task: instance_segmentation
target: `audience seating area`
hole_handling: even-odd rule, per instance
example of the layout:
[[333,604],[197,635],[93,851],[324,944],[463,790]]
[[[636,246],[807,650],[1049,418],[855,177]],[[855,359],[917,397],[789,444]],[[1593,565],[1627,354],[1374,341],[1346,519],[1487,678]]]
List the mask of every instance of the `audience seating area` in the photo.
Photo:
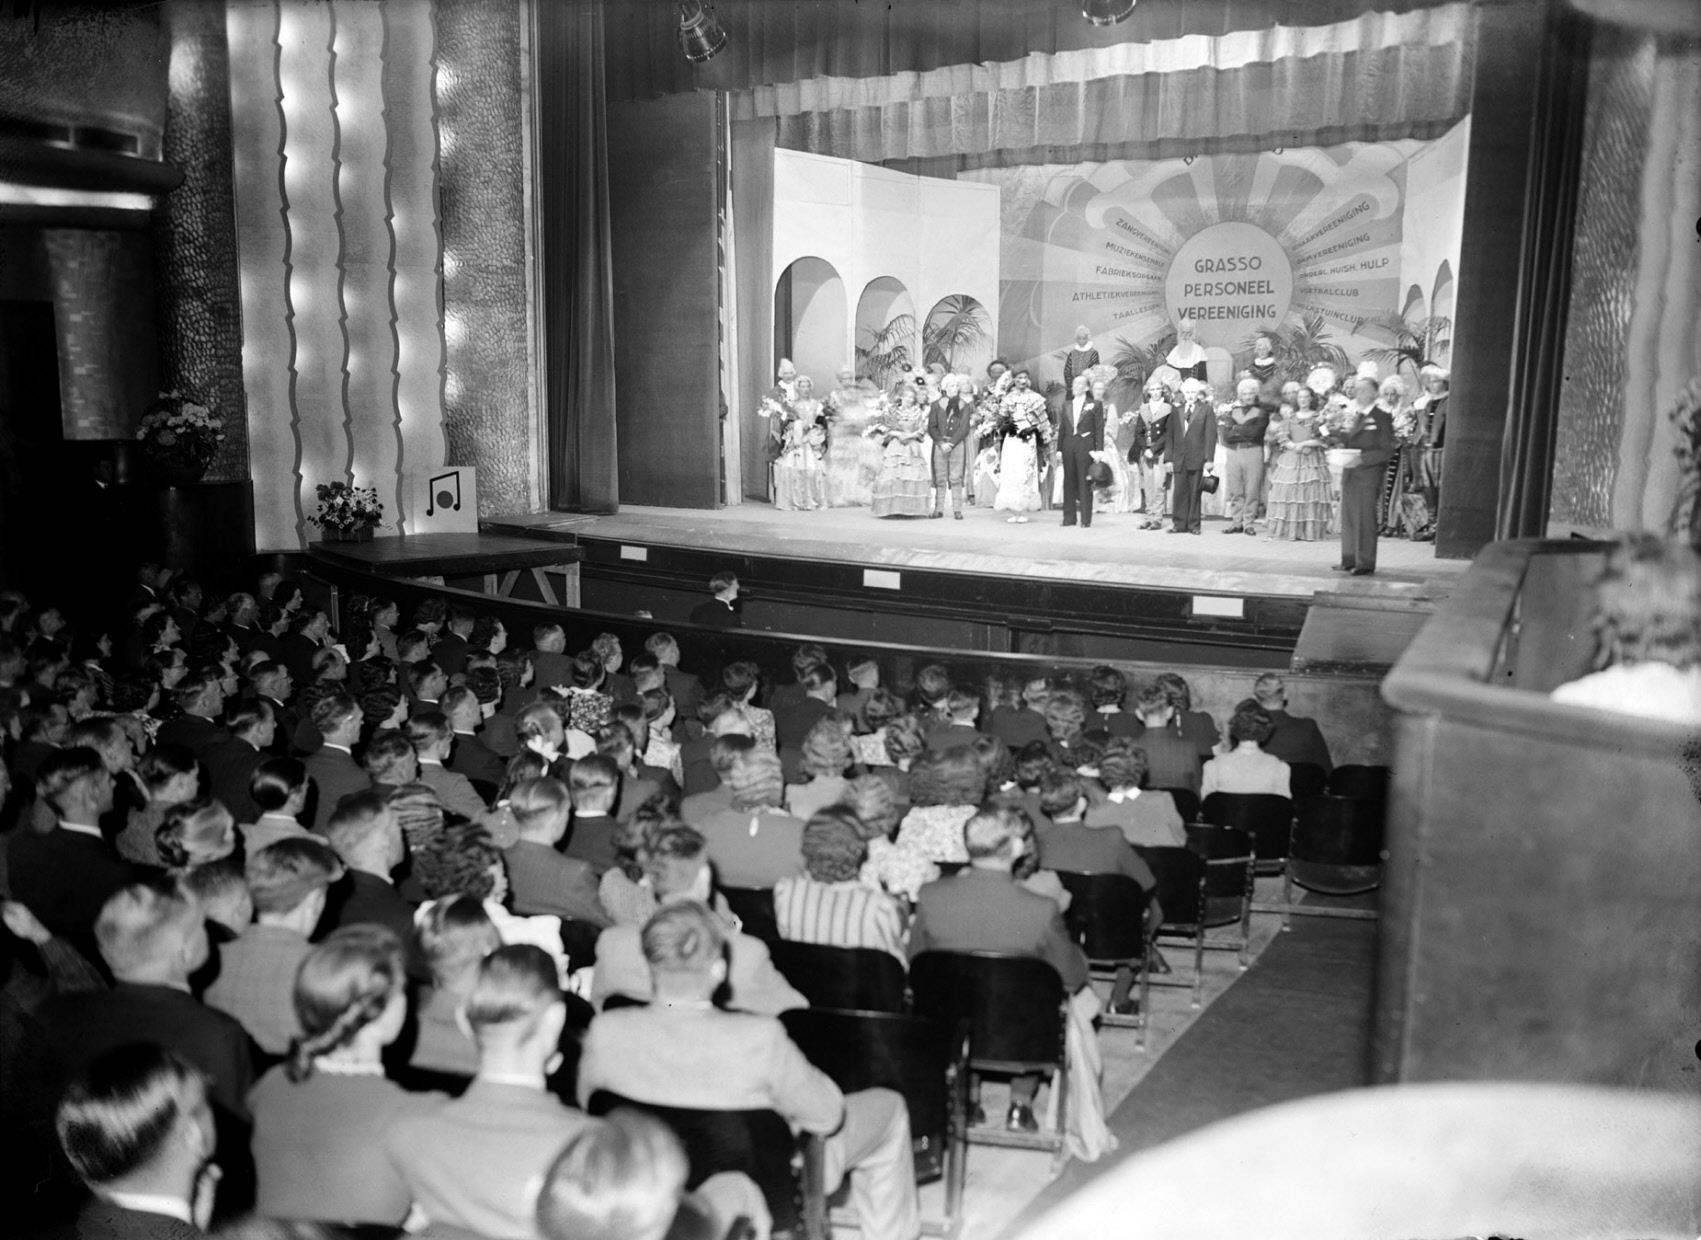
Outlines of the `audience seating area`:
[[[1154,988],[1181,987],[1200,1005],[1205,950],[1234,950],[1246,967],[1257,874],[1283,875],[1281,912],[1314,912],[1298,889],[1340,897],[1377,887],[1388,772],[1303,748],[1281,676],[1243,677],[1241,700],[1203,702],[1175,673],[893,647],[855,649],[735,631],[659,633],[643,620],[592,617],[398,582],[274,574],[227,594],[146,564],[108,615],[66,615],[46,600],[0,597],[6,1001],[20,1018],[8,1047],[50,1084],[4,1117],[20,1157],[21,1220],[49,1226],[77,1208],[81,1191],[46,1138],[59,1100],[89,1088],[132,1036],[170,1052],[208,1080],[221,1121],[219,1214],[396,1229],[407,1219],[489,1236],[483,1181],[426,1192],[411,1178],[427,1132],[453,1149],[505,1088],[516,1136],[572,1164],[578,1142],[636,1140],[651,1120],[678,1137],[689,1170],[676,1192],[714,1234],[826,1235],[828,1216],[856,1222],[828,1166],[877,1195],[943,1179],[944,1209],[925,1229],[949,1237],[961,1222],[970,1142],[1049,1150],[1059,1166],[1081,1121],[1070,1043],[1076,996],[1095,979],[1111,993],[1087,1038],[1146,1040]],[[892,1090],[907,1111],[914,1167],[895,1177],[835,1148],[789,1085],[720,1086],[752,1063],[737,1055],[679,1085],[593,1086],[663,1049],[599,1045],[598,1026],[616,1012],[635,1036],[672,1036],[667,997],[697,977],[718,1006],[753,1013],[815,1068],[808,1089],[851,1101]],[[1009,1112],[984,1115],[980,1082],[1011,1078]],[[726,1031],[714,1025],[679,1053],[698,1065]],[[125,1030],[104,1028],[140,993],[152,1006]],[[323,1178],[326,1215],[286,1185]],[[1050,1123],[1036,1120],[1035,1081],[1050,1083]],[[1172,786],[1148,778],[1160,748]]]

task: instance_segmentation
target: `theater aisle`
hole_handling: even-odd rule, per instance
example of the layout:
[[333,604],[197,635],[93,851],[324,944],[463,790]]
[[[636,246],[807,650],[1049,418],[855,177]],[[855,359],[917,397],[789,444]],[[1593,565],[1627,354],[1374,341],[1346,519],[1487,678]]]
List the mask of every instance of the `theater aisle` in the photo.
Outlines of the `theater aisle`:
[[1295,917],[1290,931],[1278,935],[1241,982],[1210,1007],[1116,1109],[1109,1121],[1121,1144],[1114,1155],[1090,1166],[1071,1163],[1059,1178],[1026,1203],[1005,1234],[1011,1236],[1092,1179],[1135,1153],[1213,1122],[1284,1101],[1367,1085],[1377,924],[1369,921]]

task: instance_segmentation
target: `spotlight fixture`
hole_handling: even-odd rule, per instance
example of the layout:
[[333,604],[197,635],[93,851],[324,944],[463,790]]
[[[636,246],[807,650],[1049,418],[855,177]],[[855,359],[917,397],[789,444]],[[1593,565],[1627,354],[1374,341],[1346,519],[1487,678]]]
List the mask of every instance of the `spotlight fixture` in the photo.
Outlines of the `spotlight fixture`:
[[729,37],[717,18],[713,4],[706,0],[678,0],[677,5],[679,16],[678,36],[681,49],[688,60],[697,65],[706,62],[723,50]]
[[1082,11],[1084,17],[1094,26],[1108,26],[1116,24],[1128,18],[1135,9],[1137,0],[1083,0]]

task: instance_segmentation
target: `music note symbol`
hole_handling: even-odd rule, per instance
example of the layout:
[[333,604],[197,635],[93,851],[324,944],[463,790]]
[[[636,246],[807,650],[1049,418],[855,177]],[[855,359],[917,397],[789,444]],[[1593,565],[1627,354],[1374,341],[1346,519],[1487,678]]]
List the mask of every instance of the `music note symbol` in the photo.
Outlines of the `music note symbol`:
[[[438,508],[451,508],[458,513],[461,509],[461,488],[459,471],[455,470],[436,475],[430,479],[428,485],[429,494],[427,516],[433,515]],[[452,494],[447,488],[438,491],[438,484],[452,480],[454,489]]]

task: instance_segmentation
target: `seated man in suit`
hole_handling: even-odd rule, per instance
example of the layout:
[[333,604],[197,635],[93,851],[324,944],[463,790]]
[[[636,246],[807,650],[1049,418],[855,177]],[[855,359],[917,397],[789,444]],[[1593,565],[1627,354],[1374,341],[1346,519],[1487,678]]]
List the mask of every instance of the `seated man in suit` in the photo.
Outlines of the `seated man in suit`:
[[[690,723],[696,720],[698,707],[703,697],[703,689],[699,676],[680,670],[680,651],[676,640],[670,633],[658,632],[650,636],[645,643],[647,652],[655,657],[664,675],[666,690],[675,702],[681,733],[688,731]],[[689,739],[683,735],[678,735],[675,740]]]
[[225,723],[231,734],[229,738],[210,747],[200,756],[206,776],[208,793],[223,803],[237,823],[252,823],[259,817],[260,811],[251,798],[249,786],[254,771],[271,748],[276,728],[276,721],[271,703],[262,697],[234,701],[225,712]]
[[333,891],[325,919],[325,930],[361,923],[379,924],[391,929],[404,944],[412,940],[414,906],[396,890],[392,875],[406,857],[404,837],[395,812],[382,794],[371,790],[345,797],[332,815],[325,834],[348,872]]
[[1179,788],[1198,794],[1201,784],[1200,752],[1193,741],[1176,734],[1171,724],[1175,716],[1175,704],[1162,685],[1151,685],[1142,691],[1136,701],[1136,713],[1143,727],[1133,738],[1145,754],[1148,766],[1147,786],[1154,789]]
[[155,744],[177,744],[185,746],[201,759],[213,745],[229,738],[229,733],[216,722],[224,709],[224,695],[220,679],[209,671],[186,674],[173,691],[183,714],[160,727]]
[[1169,791],[1147,789],[1148,775],[1147,759],[1141,743],[1122,737],[1113,737],[1106,745],[1098,767],[1101,780],[1108,791],[1107,801],[1087,808],[1083,822],[1090,827],[1117,827],[1130,845],[1137,847],[1185,847],[1187,840],[1183,822]]
[[55,1125],[64,1154],[93,1195],[75,1222],[74,1233],[83,1240],[191,1240],[202,1236],[210,1224],[220,1172],[212,1160],[217,1140],[204,1077],[186,1060],[154,1043],[129,1043],[94,1057],[74,1076],[58,1106]]
[[[649,842],[643,864],[660,907],[684,901],[709,902],[714,887],[704,837],[690,827],[660,828]],[[768,1015],[809,1005],[775,968],[765,944],[730,925],[723,926],[729,958],[727,1006],[736,1009]],[[643,954],[638,925],[619,925],[603,931],[597,942],[592,1001],[600,1009],[608,997],[616,994],[647,1002],[651,997],[651,976]]]
[[312,722],[324,738],[322,746],[303,759],[314,789],[309,800],[312,816],[311,828],[324,834],[335,809],[344,797],[367,790],[371,785],[370,777],[352,756],[352,748],[359,740],[365,713],[353,697],[343,693],[331,693],[315,703],[311,711]]
[[592,1022],[584,1041],[578,1080],[580,1099],[587,1102],[599,1089],[652,1105],[714,1110],[774,1109],[795,1127],[826,1136],[826,1180],[830,1192],[848,1172],[860,1230],[870,1240],[913,1240],[920,1232],[908,1111],[900,1094],[878,1088],[846,1095],[804,1057],[775,1017],[723,1011],[714,1006],[713,995],[729,978],[726,939],[719,919],[696,899],[665,904],[642,929],[641,946],[657,1000],[646,1007],[604,1012]]
[[297,759],[286,757],[266,757],[256,766],[250,780],[248,795],[259,813],[251,823],[238,823],[246,856],[251,857],[270,844],[285,838],[313,838],[323,842],[323,838],[301,826],[299,819],[307,803],[310,785],[304,764]]
[[568,1015],[552,958],[536,945],[507,945],[487,955],[462,1012],[479,1051],[479,1072],[463,1094],[430,1112],[399,1119],[386,1136],[386,1150],[396,1170],[413,1195],[417,1211],[435,1228],[459,1229],[490,1240],[529,1240],[536,1235],[534,1219],[538,1193],[546,1172],[561,1147],[589,1121],[582,1113],[566,1106],[545,1088],[546,1075],[560,1059],[559,1042]]
[[926,744],[931,750],[939,751],[972,743],[984,734],[976,727],[981,708],[981,701],[978,693],[954,687],[945,698],[945,716],[940,723],[930,728],[926,735]]
[[617,863],[616,837],[618,824],[612,812],[620,790],[621,775],[614,761],[604,755],[593,753],[579,758],[571,764],[567,780],[573,807],[571,832],[565,852],[568,856],[587,863],[598,878]]
[[522,781],[511,790],[508,801],[520,838],[504,851],[513,911],[523,915],[548,914],[584,922],[600,928],[608,925],[610,921],[598,897],[598,877],[588,862],[559,853],[555,848],[566,832],[572,809],[569,791],[560,781],[548,777]]
[[505,775],[506,763],[478,733],[483,721],[483,710],[475,690],[465,685],[448,690],[442,699],[442,706],[454,737],[449,757],[444,764],[447,769],[474,781],[499,787]]
[[445,763],[455,739],[447,716],[435,709],[415,713],[406,724],[406,733],[415,750],[418,780],[432,790],[444,810],[468,819],[476,818],[488,808],[465,776],[447,768]]
[[[969,865],[957,874],[928,884],[920,889],[908,949],[911,959],[929,950],[1002,952],[1039,958],[1052,965],[1060,975],[1066,993],[1073,994],[1089,986],[1088,962],[1067,931],[1057,902],[1023,888],[1013,877],[1014,865],[1026,847],[1027,829],[1019,808],[988,803],[975,813],[963,827]],[[1038,1074],[1025,1074],[1011,1079],[1011,1106],[1005,1122],[1012,1129],[1032,1132],[1039,1129],[1032,1110],[1039,1082]]]
[[837,682],[831,667],[824,662],[807,665],[800,673],[798,683],[790,688],[797,690],[782,704],[778,702],[774,705],[776,744],[781,750],[799,748],[816,723],[834,712],[837,695]]
[[135,880],[135,871],[103,837],[98,823],[114,802],[114,780],[96,750],[82,746],[55,750],[38,767],[35,792],[57,821],[54,828],[42,834],[22,825],[10,836],[8,857],[10,890],[52,932],[93,956],[95,924],[108,897]]
[[1309,763],[1319,766],[1325,775],[1331,774],[1334,765],[1327,743],[1315,719],[1294,716],[1288,713],[1286,687],[1282,676],[1267,672],[1254,683],[1254,698],[1267,714],[1275,730],[1262,747],[1264,752],[1290,764]]
[[749,734],[731,733],[708,738],[708,762],[717,781],[703,791],[690,793],[681,799],[678,816],[685,824],[701,830],[703,822],[710,813],[731,808],[731,791],[726,782],[727,775],[739,757],[754,750],[757,743]]
[[559,623],[546,622],[535,627],[533,632],[534,648],[531,661],[534,672],[534,682],[539,691],[559,686],[564,687],[572,684],[573,659],[565,653],[567,636]]

